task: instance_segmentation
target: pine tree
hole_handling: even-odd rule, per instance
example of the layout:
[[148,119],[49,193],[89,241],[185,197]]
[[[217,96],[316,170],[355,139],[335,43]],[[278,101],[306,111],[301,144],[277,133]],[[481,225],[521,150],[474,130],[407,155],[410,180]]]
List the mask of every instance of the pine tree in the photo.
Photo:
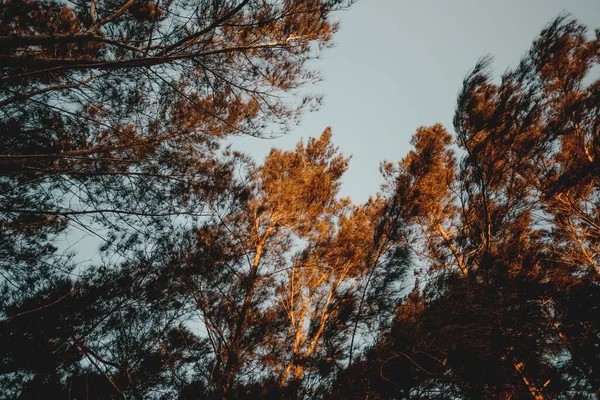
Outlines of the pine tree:
[[496,84],[488,70],[490,59],[483,59],[465,79],[454,120],[458,153],[450,149],[450,137],[440,126],[419,129],[412,140],[415,147],[396,167],[386,164],[388,202],[399,219],[405,220],[410,231],[408,241],[422,270],[412,293],[398,306],[394,325],[357,365],[341,375],[332,392],[353,398],[368,396],[389,398],[588,398],[598,394],[598,315],[598,177],[597,162],[599,114],[597,96],[598,80],[588,82],[590,69],[598,63],[599,35],[589,40],[585,27],[562,15],[546,27],[517,68],[504,74]]

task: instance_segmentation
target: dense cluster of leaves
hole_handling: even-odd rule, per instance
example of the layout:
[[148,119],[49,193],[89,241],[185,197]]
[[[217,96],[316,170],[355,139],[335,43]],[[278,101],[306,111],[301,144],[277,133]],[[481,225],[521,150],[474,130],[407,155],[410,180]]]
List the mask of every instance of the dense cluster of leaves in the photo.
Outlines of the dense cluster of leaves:
[[219,155],[220,140],[227,135],[269,135],[269,128],[282,132],[319,99],[303,98],[296,90],[319,78],[305,63],[319,55],[320,50],[328,45],[337,25],[329,19],[330,13],[351,3],[343,0],[287,1],[230,0],[208,1],[168,0],[158,1],[114,0],[71,2],[44,0],[11,0],[0,3],[0,144],[2,239],[8,254],[20,252],[10,241],[31,241],[24,232],[44,230],[48,238],[68,226],[81,230],[110,229],[103,237],[111,243],[128,240],[132,225],[143,238],[161,231],[173,216],[211,214],[205,204],[230,185],[235,169],[235,155]]
[[563,15],[547,26],[517,68],[504,74],[496,84],[487,71],[489,60],[482,60],[465,80],[454,118],[457,150],[452,149],[450,135],[440,126],[420,129],[413,138],[415,149],[397,165],[385,164],[388,194],[408,225],[411,246],[420,258],[422,271],[412,292],[397,308],[393,326],[361,360],[342,373],[331,393],[342,398],[507,398],[594,398],[600,394],[600,167],[600,82],[592,69],[600,62],[600,31],[591,39],[583,26]]
[[[338,195],[349,160],[331,142],[331,129],[290,151],[272,150],[261,165],[219,146],[224,136],[242,133],[263,136],[272,125],[284,129],[311,103],[289,95],[314,77],[304,64],[328,43],[336,28],[327,15],[350,2],[331,0],[144,1],[138,0],[74,2],[13,0],[0,4],[0,290],[0,398],[194,399],[407,398],[592,398],[600,389],[600,80],[590,79],[590,70],[600,62],[600,32],[591,40],[583,26],[562,16],[546,28],[518,67],[494,83],[483,59],[465,79],[455,116],[456,141],[441,125],[419,129],[412,138],[414,149],[399,164],[383,163],[385,182],[380,193],[360,205]],[[100,237],[100,257],[78,267],[58,245],[57,240],[77,227]]]

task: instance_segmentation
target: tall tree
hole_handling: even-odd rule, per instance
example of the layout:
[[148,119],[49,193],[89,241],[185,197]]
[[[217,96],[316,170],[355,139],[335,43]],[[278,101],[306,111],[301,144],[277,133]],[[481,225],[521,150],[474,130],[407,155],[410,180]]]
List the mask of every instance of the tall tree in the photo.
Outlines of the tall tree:
[[306,68],[306,61],[318,56],[320,48],[326,47],[338,26],[329,19],[331,12],[349,5],[347,1],[199,1],[94,1],[83,3],[14,0],[0,4],[0,113],[0,156],[2,191],[0,210],[4,225],[32,229],[34,225],[20,220],[37,219],[36,225],[58,228],[69,224],[85,230],[97,222],[123,230],[133,225],[140,230],[172,215],[206,215],[205,199],[228,184],[230,164],[216,155],[220,138],[233,134],[268,135],[269,125],[281,132],[314,102],[293,93],[318,75]]
[[[226,397],[250,396],[255,384],[262,386],[262,396],[270,390],[272,395],[290,397],[313,396],[322,385],[316,383],[306,384],[306,375],[328,377],[348,355],[347,348],[354,328],[353,319],[367,277],[376,267],[398,242],[377,233],[382,217],[382,200],[373,200],[362,206],[353,206],[348,199],[339,199],[340,180],[348,162],[331,143],[331,134],[328,128],[320,138],[299,144],[294,151],[272,150],[262,166],[250,171],[246,188],[242,190],[213,222],[200,231],[196,253],[201,258],[190,258],[189,275],[182,279],[183,290],[194,298],[214,351],[210,375],[204,384],[211,396]],[[401,269],[394,274],[388,273],[387,282],[374,284],[382,291],[397,282],[402,273]],[[210,253],[218,256],[217,267],[211,262]]]
[[412,293],[398,307],[394,326],[364,359],[341,376],[335,392],[350,397],[378,396],[382,398],[586,398],[598,395],[598,321],[598,182],[597,161],[599,112],[597,100],[599,81],[588,71],[597,64],[600,35],[588,39],[585,27],[562,15],[546,27],[518,67],[494,83],[488,70],[489,59],[483,59],[467,77],[459,97],[454,123],[461,162],[454,165],[449,137],[439,126],[418,130],[413,139],[415,149],[396,167],[386,165],[389,181],[389,201],[411,226],[411,244],[424,269]]
[[[174,285],[165,278],[173,268],[158,253],[171,254],[164,245],[183,225],[187,229],[214,215],[224,198],[237,191],[235,173],[242,157],[219,149],[224,136],[237,134],[268,135],[272,126],[279,133],[296,122],[301,113],[319,101],[298,96],[297,89],[319,77],[305,65],[328,45],[338,25],[330,20],[331,12],[351,4],[346,1],[143,1],[139,0],[75,2],[20,0],[0,4],[0,225],[0,256],[2,333],[13,339],[17,332],[31,334],[56,361],[54,375],[45,369],[41,375],[17,362],[4,375],[25,396],[65,382],[65,371],[87,361],[95,368],[94,380],[109,388],[107,392],[142,397],[156,388],[167,364],[153,372],[143,371],[143,361],[158,355],[156,347],[166,342],[155,338],[173,325],[172,317],[186,309],[162,298],[167,292],[154,286],[158,281],[172,289]],[[99,237],[105,259],[87,270],[72,263],[69,254],[56,252],[57,237],[68,228]],[[56,330],[20,323],[58,310],[87,295],[98,311],[73,313],[73,317],[44,317]],[[30,353],[13,353],[9,339],[2,359],[10,366],[14,357],[27,357]],[[196,346],[184,330],[174,330],[192,347]],[[61,363],[65,352],[75,353],[67,367]],[[104,287],[115,299],[103,298],[96,289]],[[143,292],[132,296],[131,287]]]

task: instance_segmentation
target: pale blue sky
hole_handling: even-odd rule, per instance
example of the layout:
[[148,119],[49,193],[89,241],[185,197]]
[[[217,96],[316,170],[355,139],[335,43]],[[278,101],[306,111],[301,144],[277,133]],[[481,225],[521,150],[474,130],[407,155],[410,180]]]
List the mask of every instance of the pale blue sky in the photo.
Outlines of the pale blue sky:
[[397,161],[410,150],[409,139],[417,127],[441,122],[453,133],[452,120],[456,98],[464,77],[480,57],[489,54],[494,55],[494,70],[498,74],[515,65],[545,25],[563,11],[568,11],[592,31],[600,26],[600,0],[515,0],[493,1],[461,0],[359,0],[351,9],[337,14],[341,28],[334,40],[335,46],[327,51],[315,65],[325,79],[315,90],[325,95],[325,104],[319,111],[305,115],[302,124],[286,136],[268,141],[240,136],[233,140],[234,148],[250,153],[260,162],[272,147],[291,149],[299,139],[319,135],[327,125],[333,127],[333,140],[346,155],[352,155],[350,167],[345,177],[342,195],[352,197],[354,201],[361,202],[376,193],[382,181],[377,169],[382,160]]

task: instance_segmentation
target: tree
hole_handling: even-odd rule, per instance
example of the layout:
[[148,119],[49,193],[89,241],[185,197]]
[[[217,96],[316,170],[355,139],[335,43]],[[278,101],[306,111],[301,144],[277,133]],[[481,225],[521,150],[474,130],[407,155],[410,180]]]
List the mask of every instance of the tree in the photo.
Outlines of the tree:
[[[163,3],[145,1],[105,2],[70,6],[55,2],[13,1],[0,6],[2,72],[2,123],[1,227],[0,378],[4,398],[74,397],[144,398],[391,398],[592,398],[600,391],[600,281],[599,80],[589,71],[599,63],[600,33],[591,39],[580,24],[563,15],[547,26],[518,66],[494,81],[484,58],[465,79],[454,116],[455,139],[440,125],[418,129],[411,142],[414,147],[398,164],[384,163],[382,192],[360,205],[338,195],[349,160],[332,143],[330,129],[289,151],[273,149],[261,165],[220,145],[222,137],[244,131],[257,134],[268,121],[293,121],[298,111],[284,95],[303,83],[304,63],[313,53],[312,43],[326,44],[333,29],[327,13],[346,4],[338,1],[189,2],[176,0]],[[56,236],[75,225],[105,237],[102,256],[82,267],[56,249]],[[416,279],[404,279],[410,267]]]
[[108,240],[134,225],[139,231],[150,224],[155,231],[159,222],[175,215],[203,216],[209,212],[203,199],[228,186],[232,165],[217,154],[220,138],[233,134],[268,135],[268,126],[276,126],[279,133],[313,103],[307,98],[299,100],[292,92],[318,77],[304,65],[326,47],[337,27],[329,18],[330,13],[349,4],[343,1],[211,1],[191,2],[184,0],[157,2],[136,0],[77,3],[14,0],[0,6],[1,30],[0,107],[2,115],[0,149],[3,193],[0,206],[4,226],[31,230],[35,224],[21,221],[36,219],[36,224],[50,233],[68,225],[87,230],[96,223],[110,227],[113,235],[103,235]]
[[[171,274],[159,252],[181,259],[181,255],[164,251],[171,236],[180,237],[179,229],[202,225],[237,188],[235,173],[243,156],[219,149],[224,136],[242,134],[268,137],[270,126],[280,134],[296,122],[301,113],[319,101],[298,96],[297,89],[319,77],[305,65],[326,47],[337,27],[330,19],[331,12],[348,6],[350,1],[173,1],[159,2],[127,0],[73,4],[55,1],[8,1],[0,5],[0,113],[0,188],[0,244],[3,332],[14,338],[15,332],[40,333],[36,340],[50,344],[47,351],[60,359],[65,347],[78,354],[65,366],[59,363],[51,381],[41,378],[26,367],[6,370],[9,380],[21,374],[12,387],[22,388],[25,396],[65,382],[66,370],[86,362],[95,367],[94,379],[102,381],[111,396],[122,390],[137,398],[156,388],[167,365],[154,372],[139,369],[149,357],[158,356],[155,346],[165,342],[154,339],[168,331],[183,306],[164,305],[166,292],[149,285]],[[78,229],[100,238],[105,259],[85,268],[72,264],[68,253],[57,253],[57,236]],[[60,332],[49,331],[16,321],[54,311],[53,305],[70,303],[86,295],[101,311],[53,319]],[[62,336],[79,326],[94,326],[77,338]],[[113,292],[114,300],[100,297],[97,286]],[[137,297],[130,294],[128,285],[144,292]],[[13,360],[9,339],[5,361]],[[79,376],[70,381],[77,387],[83,378]],[[174,330],[188,339],[186,329]]]
[[[340,181],[348,162],[330,142],[331,134],[328,128],[320,138],[299,144],[294,151],[272,150],[262,166],[249,171],[247,186],[224,210],[215,221],[200,232],[197,254],[203,258],[193,260],[194,272],[185,281],[185,291],[195,298],[202,321],[207,326],[214,353],[210,376],[206,384],[211,395],[218,397],[248,396],[254,381],[282,396],[294,398],[317,389],[302,385],[305,372],[329,374],[324,369],[333,370],[336,362],[347,356],[344,346],[348,341],[354,305],[358,303],[359,285],[373,268],[372,261],[374,236],[381,217],[381,202],[372,201],[361,207],[352,206],[348,199],[338,199]],[[216,249],[223,249],[218,268],[202,260]],[[391,240],[377,250],[381,254],[389,251],[392,246]]]
[[[597,95],[599,81],[586,82],[590,68],[598,63],[599,35],[588,40],[585,27],[563,15],[546,27],[517,68],[504,74],[499,82],[494,84],[488,71],[489,59],[482,60],[466,78],[459,99],[454,121],[459,152],[451,151],[449,136],[439,126],[419,129],[413,138],[414,149],[396,168],[387,163],[388,201],[397,214],[406,220],[412,236],[411,245],[425,268],[412,293],[398,306],[394,325],[358,364],[341,375],[332,392],[345,397],[418,398],[585,398],[597,395],[598,338],[597,311],[598,281],[597,238],[598,197],[597,158],[599,117]],[[461,157],[460,163],[455,165],[453,153]]]

